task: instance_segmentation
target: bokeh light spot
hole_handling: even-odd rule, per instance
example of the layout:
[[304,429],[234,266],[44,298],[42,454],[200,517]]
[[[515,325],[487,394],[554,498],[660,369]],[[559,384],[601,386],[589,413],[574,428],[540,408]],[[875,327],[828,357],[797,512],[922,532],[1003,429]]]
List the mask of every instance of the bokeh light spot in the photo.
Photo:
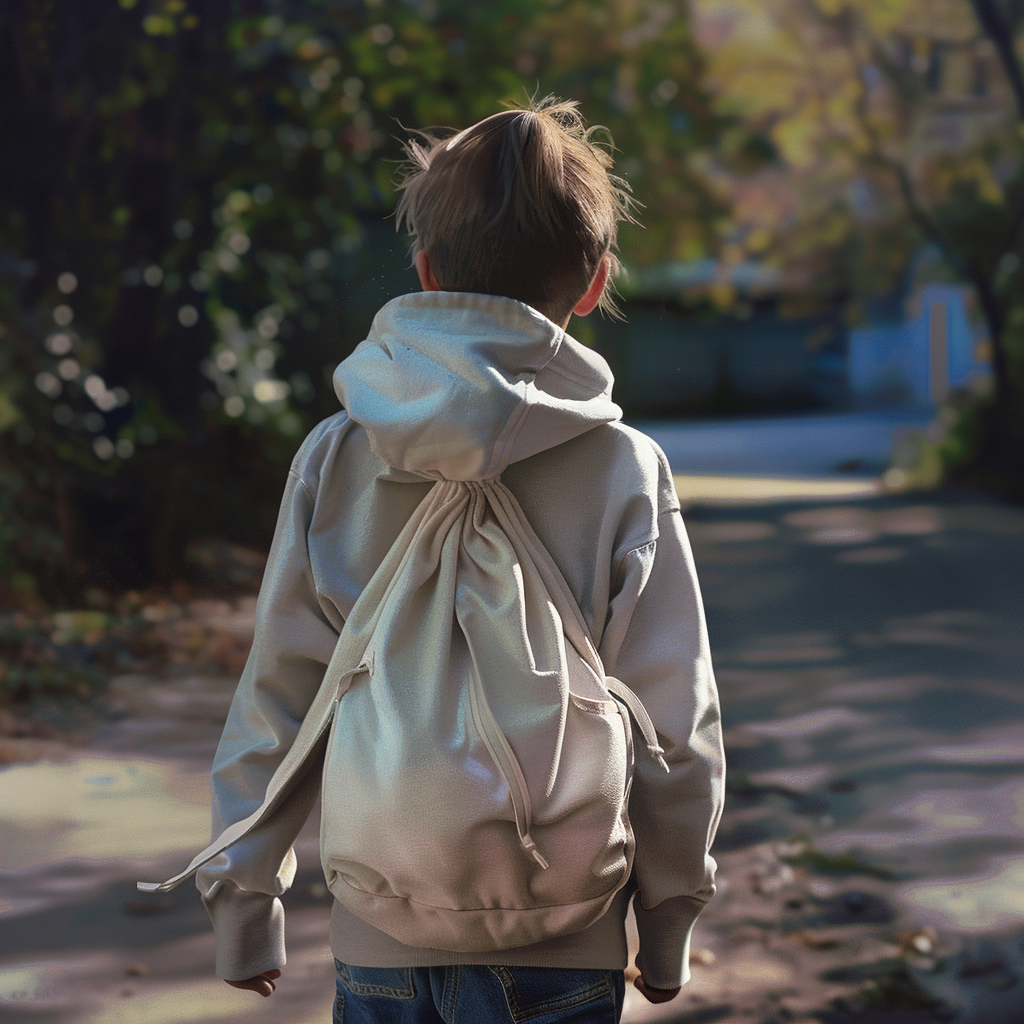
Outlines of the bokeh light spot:
[[95,455],[100,459],[104,461],[110,460],[115,455],[115,444],[107,437],[102,435],[95,438],[92,445]]

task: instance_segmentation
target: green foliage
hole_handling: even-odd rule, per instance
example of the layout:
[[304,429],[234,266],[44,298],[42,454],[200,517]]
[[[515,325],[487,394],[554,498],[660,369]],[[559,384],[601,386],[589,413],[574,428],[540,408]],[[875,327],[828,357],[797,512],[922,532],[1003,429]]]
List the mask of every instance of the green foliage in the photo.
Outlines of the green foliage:
[[[45,694],[69,694],[89,699],[102,690],[108,679],[107,674],[95,664],[96,633],[105,633],[107,625],[106,618],[102,613],[76,613],[57,613],[59,625],[51,621],[43,622],[23,615],[0,619],[0,705],[26,701]],[[92,616],[89,622],[80,621],[85,616]],[[97,616],[104,621],[96,623]]]
[[[337,408],[327,382],[330,370],[360,340],[377,305],[413,284],[402,268],[401,243],[379,229],[393,205],[392,178],[406,127],[465,126],[509,103],[552,92],[581,100],[586,117],[611,129],[651,229],[623,233],[624,256],[635,264],[701,254],[712,244],[723,207],[706,186],[695,154],[733,122],[710,112],[699,84],[701,70],[683,0],[503,0],[467,6],[454,0],[247,0],[12,0],[0,25],[0,135],[6,152],[19,155],[0,166],[0,469],[7,485],[0,506],[0,571],[25,573],[45,595],[70,595],[87,583],[134,584],[175,574],[187,539],[217,533],[248,542],[265,540],[286,462],[309,425]],[[741,129],[734,146],[743,159],[757,158]],[[0,599],[24,602],[25,587],[8,586]]]
[[1010,399],[1000,402],[998,393],[991,388],[975,391],[964,389],[953,394],[941,405],[933,422],[927,429],[909,433],[893,453],[893,464],[884,477],[897,489],[932,487],[945,481],[985,489],[1017,502],[1024,501],[1024,467],[1021,455],[1024,450],[1024,304],[1018,300],[1010,305],[1002,335],[1006,367],[1005,387]]

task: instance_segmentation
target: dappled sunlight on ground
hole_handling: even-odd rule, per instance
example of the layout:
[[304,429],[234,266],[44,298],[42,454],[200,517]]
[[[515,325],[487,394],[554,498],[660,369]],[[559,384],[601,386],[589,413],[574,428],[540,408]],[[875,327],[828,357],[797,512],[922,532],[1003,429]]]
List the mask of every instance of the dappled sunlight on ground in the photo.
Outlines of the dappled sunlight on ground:
[[189,1021],[202,1020],[211,1022],[236,1020],[246,1017],[253,1010],[254,995],[226,985],[217,978],[198,983],[188,983],[168,988],[150,995],[139,995],[106,1005],[93,1014],[83,1017],[83,1024],[185,1024]]
[[903,899],[921,908],[940,926],[952,926],[968,932],[982,932],[1008,925],[1017,925],[1024,919],[1024,856],[996,862],[991,874],[983,877],[948,879],[914,883],[902,887],[900,894]]
[[45,860],[124,858],[147,858],[201,847],[209,838],[209,786],[206,774],[183,773],[173,764],[85,757],[67,764],[43,763],[13,766],[0,773],[0,799],[6,839],[0,850],[0,871],[18,870]]
[[685,502],[695,501],[728,504],[733,502],[754,503],[799,500],[839,500],[877,496],[883,489],[876,478],[863,478],[765,477],[753,475],[738,476],[698,475],[676,475],[674,479],[680,499]]
[[[702,583],[724,712],[730,795],[717,846],[726,887],[699,922],[704,939],[720,954],[708,975],[712,989],[679,1020],[772,1019],[769,996],[816,1021],[835,1011],[834,1000],[865,999],[863,988],[870,980],[872,1021],[915,1004],[924,1017],[984,1024],[1014,1020],[1021,1004],[1024,867],[1024,701],[1024,510],[957,496],[846,496],[801,504],[742,502],[729,490],[684,511]],[[778,963],[780,941],[788,956],[805,959],[799,984],[765,984],[759,1002],[716,966],[742,948],[758,927],[766,965]],[[845,893],[853,899],[878,900],[876,921],[827,922],[821,917],[798,928],[793,910]],[[792,868],[775,874],[782,900],[762,891],[763,915],[751,915],[750,896],[738,899],[750,857],[758,849]],[[898,948],[900,932],[934,926],[944,955],[930,965],[908,964]],[[969,966],[983,935],[1003,942],[996,966],[983,976]],[[858,943],[875,943],[876,974],[854,976],[835,965],[869,955]],[[727,1008],[720,1016],[700,1016],[702,1006]],[[799,856],[786,857],[787,844],[798,844]],[[843,993],[822,983],[845,982]],[[691,985],[680,999],[701,993]]]
[[[696,930],[691,982],[673,1003],[652,1007],[630,986],[624,1022],[804,1024],[897,1024],[954,1019],[961,1024],[1016,1024],[1024,995],[1024,682],[1024,511],[973,498],[853,495],[848,490],[800,499],[690,501],[685,513],[703,590],[723,707],[730,791],[716,849],[722,884]],[[13,764],[0,771],[0,1016],[33,1024],[176,1024],[193,1021],[307,1024],[329,1021],[334,971],[326,941],[330,899],[319,871],[315,818],[298,841],[300,872],[286,899],[290,963],[270,1000],[233,989],[213,977],[213,936],[191,882],[165,896],[142,898],[133,883],[167,877],[208,839],[208,771],[235,680],[178,667],[162,678],[122,675],[109,690],[110,719],[76,747],[48,739],[36,764]],[[232,611],[216,603],[190,610],[189,636],[216,637],[225,620],[236,638],[251,627],[251,602]]]

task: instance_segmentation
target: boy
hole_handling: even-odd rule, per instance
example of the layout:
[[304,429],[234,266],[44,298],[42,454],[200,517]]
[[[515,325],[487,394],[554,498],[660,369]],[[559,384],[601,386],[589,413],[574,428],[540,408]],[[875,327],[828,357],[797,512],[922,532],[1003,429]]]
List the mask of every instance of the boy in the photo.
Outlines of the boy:
[[[307,712],[353,604],[436,479],[473,480],[499,474],[571,589],[606,670],[635,692],[653,719],[669,772],[638,755],[628,807],[636,842],[632,876],[595,924],[518,948],[466,953],[405,945],[335,901],[329,937],[339,973],[335,1021],[475,1022],[543,1018],[544,1022],[619,1020],[623,1002],[626,907],[633,896],[640,939],[637,988],[654,1003],[672,998],[688,977],[688,944],[693,922],[714,891],[710,846],[721,809],[724,767],[718,708],[700,596],[669,468],[660,450],[643,435],[620,424],[607,364],[564,332],[572,313],[584,316],[607,301],[618,221],[627,215],[627,199],[604,151],[592,143],[574,104],[547,99],[533,109],[501,112],[446,140],[411,144],[412,169],[402,183],[398,217],[413,236],[421,292],[393,300],[379,312],[367,341],[338,368],[334,382],[345,409],[314,428],[293,461],[258,605],[254,645],[228,717],[212,773],[214,836],[255,811]],[[285,961],[280,897],[295,876],[293,841],[320,793],[315,770],[291,792],[271,828],[229,848],[201,868],[196,879],[218,935],[217,973],[230,984],[269,995]]]

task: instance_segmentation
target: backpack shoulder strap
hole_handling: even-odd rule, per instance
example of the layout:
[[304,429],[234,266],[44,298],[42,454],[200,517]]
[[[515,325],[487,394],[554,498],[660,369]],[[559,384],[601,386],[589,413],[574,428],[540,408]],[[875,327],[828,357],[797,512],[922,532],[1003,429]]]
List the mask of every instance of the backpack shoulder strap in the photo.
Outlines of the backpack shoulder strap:
[[561,618],[566,637],[582,659],[603,679],[604,669],[583,614],[566,580],[547,549],[533,529],[514,495],[499,479],[489,481],[488,493],[492,496],[491,508],[510,541],[517,556],[522,560],[525,556],[535,564]]
[[536,566],[561,618],[566,637],[584,662],[596,673],[609,692],[626,706],[640,730],[650,754],[667,773],[670,769],[664,758],[664,750],[659,743],[654,725],[643,704],[634,692],[620,680],[606,674],[582,612],[568,584],[546,547],[532,528],[514,495],[505,485],[496,480],[490,489],[493,499],[491,506],[519,556],[525,551]]
[[269,818],[323,754],[328,730],[339,701],[359,673],[373,673],[373,655],[364,658],[366,642],[372,630],[374,617],[410,550],[412,539],[423,520],[436,511],[443,500],[439,480],[421,501],[364,590],[345,623],[319,688],[288,751],[269,781],[264,799],[261,804],[251,815],[229,826],[181,872],[161,883],[137,882],[138,891],[163,893],[174,889],[229,846],[241,839]]
[[164,893],[172,890],[192,876],[204,865],[265,821],[283,802],[322,754],[325,738],[339,699],[351,684],[353,679],[362,672],[372,673],[372,659],[346,671],[334,671],[342,645],[339,640],[320,687],[290,748],[269,781],[264,799],[259,808],[246,818],[232,824],[213,842],[193,859],[186,869],[161,883],[137,882],[138,891]]

